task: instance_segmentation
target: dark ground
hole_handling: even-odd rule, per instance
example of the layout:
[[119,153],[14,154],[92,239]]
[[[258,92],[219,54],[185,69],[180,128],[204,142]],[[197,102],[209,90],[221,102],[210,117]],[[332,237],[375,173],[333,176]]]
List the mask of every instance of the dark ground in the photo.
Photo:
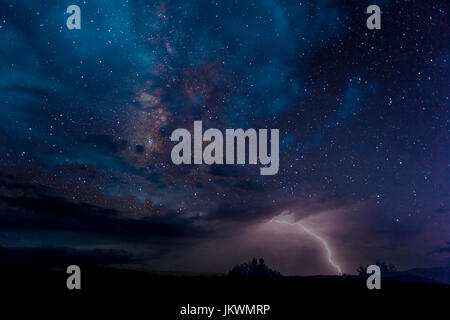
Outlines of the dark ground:
[[[329,277],[250,277],[158,275],[145,272],[96,267],[82,267],[82,289],[69,291],[66,287],[67,275],[63,269],[35,268],[24,266],[0,265],[0,281],[2,294],[1,307],[11,308],[16,315],[23,312],[32,313],[34,317],[42,313],[47,317],[53,315],[63,318],[67,315],[90,318],[96,315],[105,320],[111,316],[129,319],[230,319],[288,319],[341,317],[364,318],[369,315],[390,318],[396,316],[404,320],[406,316],[417,316],[418,311],[436,312],[445,310],[450,298],[450,286],[430,283],[396,281],[383,279],[381,290],[367,290],[364,279]],[[268,315],[251,315],[222,317],[221,313],[209,318],[205,316],[188,316],[179,314],[180,308],[188,304],[199,306],[214,306],[218,309],[225,304],[271,304],[271,309]],[[418,278],[409,281],[422,281]]]

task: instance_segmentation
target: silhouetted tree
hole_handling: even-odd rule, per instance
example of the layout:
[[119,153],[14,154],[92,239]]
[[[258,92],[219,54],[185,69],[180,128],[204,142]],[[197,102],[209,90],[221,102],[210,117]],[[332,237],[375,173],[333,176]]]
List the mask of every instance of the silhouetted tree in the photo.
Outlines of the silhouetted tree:
[[[389,273],[396,272],[396,267],[392,264],[388,264],[382,261],[379,261],[375,263],[380,268],[381,274],[385,274]],[[369,265],[365,266],[367,267],[359,266],[359,268],[357,270],[360,276],[364,276],[368,273],[366,273],[367,268]]]
[[272,269],[268,267],[265,263],[264,259],[260,258],[258,261],[255,257],[247,263],[237,264],[233,269],[229,271],[228,275],[249,276],[257,275],[268,276],[281,276],[280,272]]

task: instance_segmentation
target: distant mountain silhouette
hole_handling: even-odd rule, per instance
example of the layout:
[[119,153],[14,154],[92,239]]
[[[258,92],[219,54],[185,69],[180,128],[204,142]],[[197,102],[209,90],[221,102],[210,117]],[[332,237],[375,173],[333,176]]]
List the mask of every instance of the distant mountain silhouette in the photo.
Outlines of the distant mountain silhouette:
[[[399,281],[403,278],[403,281],[422,282],[432,282],[446,284],[450,284],[450,267],[440,267],[442,268],[436,267],[438,268],[417,268],[409,270],[395,272],[387,278]],[[416,281],[413,280],[416,279]]]

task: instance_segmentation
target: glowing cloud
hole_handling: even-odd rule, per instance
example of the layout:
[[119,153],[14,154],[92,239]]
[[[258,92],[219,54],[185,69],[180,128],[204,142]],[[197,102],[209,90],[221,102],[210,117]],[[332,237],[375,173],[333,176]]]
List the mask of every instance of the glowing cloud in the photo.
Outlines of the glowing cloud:
[[301,227],[305,232],[316,239],[322,244],[326,251],[328,261],[333,268],[336,269],[339,274],[342,275],[343,273],[340,266],[335,262],[333,261],[332,254],[331,250],[326,240],[320,236],[316,233],[309,229],[304,225],[300,222],[291,223],[291,222],[279,220],[272,219],[270,222],[274,222],[280,224],[284,224],[292,226],[296,226],[297,225]]

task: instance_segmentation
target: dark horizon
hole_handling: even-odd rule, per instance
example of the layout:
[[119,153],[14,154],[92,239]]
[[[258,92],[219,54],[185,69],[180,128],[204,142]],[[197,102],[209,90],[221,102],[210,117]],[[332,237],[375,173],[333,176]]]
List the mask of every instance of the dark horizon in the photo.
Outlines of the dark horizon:
[[[368,1],[276,1],[215,3],[208,1],[60,1],[56,3],[21,1],[0,2],[0,112],[0,264],[44,265],[80,263],[187,272],[226,272],[253,257],[263,257],[269,266],[286,275],[322,275],[355,274],[357,267],[383,261],[401,270],[450,267],[450,155],[448,1],[377,1],[382,10],[381,30],[366,29]],[[204,131],[216,127],[223,134],[227,128],[279,129],[279,171],[273,175],[260,175],[261,164],[173,164],[171,133],[179,127],[193,132],[193,122],[202,120]],[[68,30],[66,8],[73,3],[81,8],[81,30]]]

